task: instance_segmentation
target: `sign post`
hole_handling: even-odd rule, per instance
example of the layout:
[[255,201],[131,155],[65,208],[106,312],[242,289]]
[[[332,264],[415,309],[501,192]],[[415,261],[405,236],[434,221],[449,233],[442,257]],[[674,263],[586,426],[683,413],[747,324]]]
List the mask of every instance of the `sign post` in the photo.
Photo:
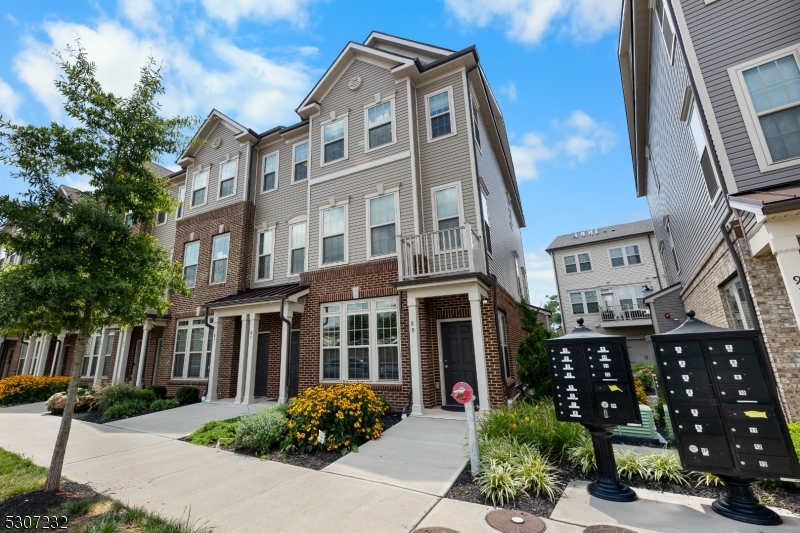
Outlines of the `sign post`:
[[480,464],[477,431],[474,404],[474,392],[471,386],[467,383],[463,382],[455,383],[451,396],[458,402],[464,405],[466,417],[470,456],[470,465],[473,476],[480,470]]

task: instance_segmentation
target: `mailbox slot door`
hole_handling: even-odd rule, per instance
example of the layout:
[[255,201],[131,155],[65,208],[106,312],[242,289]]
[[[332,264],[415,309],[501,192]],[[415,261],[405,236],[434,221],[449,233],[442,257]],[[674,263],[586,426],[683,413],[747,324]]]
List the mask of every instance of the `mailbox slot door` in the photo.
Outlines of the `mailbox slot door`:
[[725,436],[693,435],[684,435],[681,441],[681,453],[684,465],[705,468],[723,468],[730,469],[734,466],[727,440]]
[[737,454],[737,458],[741,469],[748,472],[756,472],[760,475],[794,475],[792,464],[788,456],[781,457],[773,456],[749,454]]
[[682,419],[680,418],[677,420],[678,424],[678,431],[683,434],[721,435],[725,435],[725,434],[721,420]]
[[695,402],[685,403],[673,402],[672,407],[672,411],[676,418],[689,419],[721,420],[719,409],[715,403],[704,403]]
[[783,440],[773,439],[753,438],[745,437],[737,438],[733,438],[737,454],[769,455],[774,456],[789,457],[789,453]]
[[751,383],[750,384],[732,385],[719,385],[718,387],[722,400],[741,400],[757,402],[771,402],[771,397],[765,383]]

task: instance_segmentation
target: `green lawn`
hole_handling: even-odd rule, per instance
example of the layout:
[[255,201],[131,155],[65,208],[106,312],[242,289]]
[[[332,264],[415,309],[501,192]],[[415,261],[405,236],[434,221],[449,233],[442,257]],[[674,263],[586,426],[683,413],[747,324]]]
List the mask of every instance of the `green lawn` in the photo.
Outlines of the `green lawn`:
[[35,465],[31,460],[5,450],[0,447],[0,500],[22,493],[32,491],[42,487],[46,478],[47,472],[45,468]]

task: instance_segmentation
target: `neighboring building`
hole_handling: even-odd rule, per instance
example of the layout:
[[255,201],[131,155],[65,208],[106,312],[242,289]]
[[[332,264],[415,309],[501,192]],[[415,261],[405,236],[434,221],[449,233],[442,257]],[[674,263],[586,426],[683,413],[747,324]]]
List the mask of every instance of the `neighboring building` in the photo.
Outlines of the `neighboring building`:
[[110,354],[103,379],[93,354],[86,365],[87,378],[166,385],[171,394],[182,385],[198,385],[209,400],[226,399],[249,404],[259,397],[286,399],[311,386],[354,380],[366,382],[398,411],[407,405],[413,413],[452,402],[449,392],[458,380],[473,384],[482,408],[502,404],[516,394],[516,350],[524,334],[518,302],[528,296],[520,229],[525,223],[502,114],[488,84],[474,46],[458,52],[374,32],[361,44],[349,43],[298,107],[299,123],[259,133],[213,110],[177,162],[184,170],[166,176],[180,204],[177,216],[157,216],[152,232],[182,265],[191,296],[172,296],[171,315],[113,335],[114,328],[99,333],[90,353]]
[[728,0],[624,0],[621,28],[619,58],[638,197],[647,197],[668,283],[678,287],[659,296],[680,301],[706,322],[729,328],[759,328],[762,332],[786,412],[792,421],[800,418],[800,206],[800,14],[797,3],[778,0],[739,2]]
[[[678,326],[669,319],[654,320],[654,312],[645,302],[645,297],[665,289],[663,265],[657,253],[652,223],[650,219],[558,236],[546,250],[551,256],[555,273],[564,331],[571,331],[578,318],[583,318],[586,326],[599,333],[626,336],[631,362],[653,362],[652,355],[646,336],[655,333],[668,331]],[[663,314],[669,311],[659,310]]]

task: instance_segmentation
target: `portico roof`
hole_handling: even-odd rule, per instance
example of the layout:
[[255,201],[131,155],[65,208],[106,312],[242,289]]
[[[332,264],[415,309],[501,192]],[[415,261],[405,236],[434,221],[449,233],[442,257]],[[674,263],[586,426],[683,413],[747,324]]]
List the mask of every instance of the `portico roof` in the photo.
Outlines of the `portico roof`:
[[211,309],[238,305],[272,301],[288,298],[308,289],[310,285],[308,282],[294,282],[296,283],[284,284],[252,289],[240,293],[234,294],[207,303],[202,306]]

